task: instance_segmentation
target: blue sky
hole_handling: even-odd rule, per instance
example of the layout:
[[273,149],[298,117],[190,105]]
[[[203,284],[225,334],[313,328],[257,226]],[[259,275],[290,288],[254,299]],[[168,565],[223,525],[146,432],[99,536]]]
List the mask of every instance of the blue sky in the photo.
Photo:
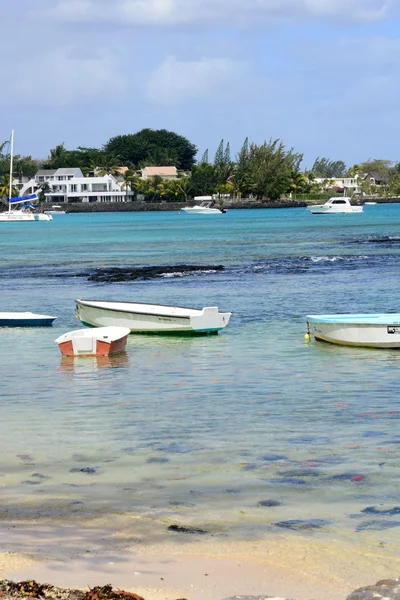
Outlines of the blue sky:
[[184,135],[197,145],[200,155],[207,148],[212,159],[221,139],[228,140],[235,155],[246,137],[258,144],[271,138],[281,138],[286,146],[304,154],[303,168],[311,167],[317,155],[344,161],[349,165],[372,158],[400,161],[400,118],[400,0],[34,0],[14,0],[2,8],[2,44],[0,112],[0,141],[8,139],[11,129],[15,129],[16,152],[44,159],[55,145],[64,142],[68,149],[84,146],[101,147],[111,136],[135,132],[145,127],[170,129]]

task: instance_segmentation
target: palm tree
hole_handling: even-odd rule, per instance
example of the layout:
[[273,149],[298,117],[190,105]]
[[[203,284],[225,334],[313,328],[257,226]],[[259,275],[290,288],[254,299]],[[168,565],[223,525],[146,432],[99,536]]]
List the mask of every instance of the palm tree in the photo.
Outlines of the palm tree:
[[[6,199],[8,200],[10,193],[10,175],[8,174],[4,174],[0,182],[0,198]],[[12,187],[11,194],[11,196],[18,196],[18,191],[16,188]]]
[[92,160],[90,166],[91,170],[96,174],[100,176],[103,176],[107,174],[111,175],[116,176],[120,174],[119,169],[121,168],[121,164],[118,164],[119,158],[116,156],[108,155],[104,155],[104,157],[100,160],[100,164],[95,164]]
[[39,187],[40,191],[38,195],[39,201],[41,201],[41,202],[46,200],[45,194],[51,192],[52,190],[51,186],[50,185],[46,180],[45,182],[41,183]]
[[132,169],[128,169],[123,175],[124,181],[121,187],[126,190],[126,202],[128,195],[128,191],[134,191],[134,196],[136,196],[140,188],[140,183],[141,181],[138,175]]

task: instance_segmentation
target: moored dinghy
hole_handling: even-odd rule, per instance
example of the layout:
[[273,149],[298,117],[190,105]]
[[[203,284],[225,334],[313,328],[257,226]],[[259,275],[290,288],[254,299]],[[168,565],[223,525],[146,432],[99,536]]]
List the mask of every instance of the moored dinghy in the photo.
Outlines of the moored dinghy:
[[68,332],[57,338],[55,341],[59,346],[62,356],[77,356],[82,355],[91,356],[108,356],[125,350],[128,336],[130,332],[130,328],[113,326],[111,327],[102,327],[91,329],[81,329]]
[[308,326],[316,341],[325,341],[334,344],[353,346],[376,348],[400,349],[400,313],[379,313],[377,314],[347,314],[325,315],[310,315],[306,317]]
[[30,312],[0,312],[0,327],[30,327],[37,326],[35,327],[51,326],[53,322],[57,317],[47,315],[37,314]]
[[217,333],[227,326],[231,316],[230,312],[223,313],[219,312],[218,307],[207,307],[200,309],[163,305],[157,305],[140,303],[113,301],[98,301],[78,299],[76,303],[77,315],[83,324],[98,327],[114,325],[128,327],[134,333],[179,334],[187,334],[192,335]]

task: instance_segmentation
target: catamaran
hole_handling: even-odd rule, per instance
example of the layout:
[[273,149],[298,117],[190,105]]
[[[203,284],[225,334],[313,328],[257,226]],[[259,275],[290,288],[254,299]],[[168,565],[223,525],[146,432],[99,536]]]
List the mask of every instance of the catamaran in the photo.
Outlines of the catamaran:
[[[14,138],[14,132],[13,130],[11,136],[10,159],[10,179],[8,205],[8,211],[0,213],[0,222],[21,222],[44,221],[51,221],[53,216],[35,212],[35,207],[30,204],[33,201],[37,201],[39,197],[35,194],[22,197],[12,197],[12,186]],[[13,207],[20,204],[22,205],[18,210],[11,207]]]

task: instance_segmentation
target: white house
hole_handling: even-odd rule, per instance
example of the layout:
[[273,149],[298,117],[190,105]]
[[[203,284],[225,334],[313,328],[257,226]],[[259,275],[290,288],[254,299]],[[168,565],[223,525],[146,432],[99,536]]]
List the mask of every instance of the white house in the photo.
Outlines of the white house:
[[328,178],[317,178],[313,179],[313,183],[316,183],[322,186],[326,189],[330,189],[334,190],[339,189],[356,193],[360,193],[360,183],[358,175],[353,176],[355,177],[344,177],[334,178],[336,177]]
[[129,189],[124,189],[124,184],[117,181],[113,176],[109,175],[90,177],[85,177],[79,168],[63,168],[55,170],[41,170],[27,183],[20,189],[20,196],[38,192],[42,184],[47,183],[50,189],[49,191],[45,192],[46,201],[54,203],[83,202],[89,203],[98,202],[110,203],[115,202],[124,202],[132,200],[132,193]]

